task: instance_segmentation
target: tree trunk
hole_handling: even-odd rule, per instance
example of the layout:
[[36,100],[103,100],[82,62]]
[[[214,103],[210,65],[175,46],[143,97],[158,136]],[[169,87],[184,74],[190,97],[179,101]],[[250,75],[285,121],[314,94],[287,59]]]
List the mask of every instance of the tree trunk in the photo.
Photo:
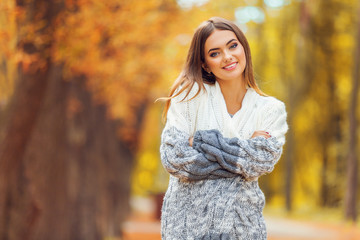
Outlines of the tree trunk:
[[[288,93],[287,100],[287,108],[288,116],[287,121],[289,126],[289,130],[286,137],[286,146],[284,154],[285,170],[285,184],[284,188],[285,194],[285,206],[287,211],[290,212],[293,207],[293,198],[292,189],[294,180],[293,180],[295,160],[294,154],[296,151],[296,141],[293,127],[293,120],[295,113],[294,109],[296,109],[309,91],[310,82],[312,78],[312,71],[309,66],[308,60],[313,52],[306,45],[305,39],[312,34],[310,27],[310,16],[306,1],[302,1],[299,6],[299,19],[298,23],[299,31],[298,39],[299,43],[296,49],[296,57],[295,61],[298,67],[295,69],[295,73],[293,79],[286,73],[286,58],[282,57],[283,61],[281,68],[285,79],[289,80],[287,84]],[[288,13],[289,20],[293,17],[292,13]],[[283,36],[284,46],[288,44]],[[284,26],[282,32],[288,27]],[[285,32],[282,34],[287,35]],[[298,79],[300,75],[301,79]]]
[[[128,200],[130,192],[130,176],[133,154],[123,142],[117,136],[118,123],[107,118],[107,108],[103,105],[98,105],[92,100],[91,93],[86,90],[84,77],[79,77],[67,82],[60,78],[62,67],[53,67],[50,73],[48,87],[45,95],[43,105],[40,110],[19,165],[10,173],[17,181],[5,182],[4,186],[10,191],[15,191],[18,195],[12,198],[5,192],[0,192],[0,198],[8,197],[7,204],[0,213],[5,225],[1,230],[1,239],[51,239],[55,240],[68,239],[102,239],[106,237],[121,237],[121,224],[129,210]],[[2,174],[3,180],[8,179],[9,173],[5,168]]]
[[[0,147],[0,240],[15,240],[19,239],[40,240],[86,239],[91,240],[121,236],[121,224],[129,209],[128,200],[130,192],[130,177],[133,155],[126,144],[117,136],[118,122],[108,119],[107,107],[94,102],[91,94],[86,88],[86,76],[63,79],[63,67],[52,62],[50,53],[52,33],[56,27],[52,23],[61,7],[61,1],[17,1],[18,5],[24,7],[26,18],[23,25],[36,24],[39,19],[47,23],[31,40],[26,35],[20,36],[19,48],[36,60],[30,63],[22,62],[19,68],[19,77],[16,81],[17,85],[9,111],[8,121],[5,125],[5,135]],[[50,39],[48,43],[41,46],[36,45],[34,39],[45,34]],[[42,8],[45,12],[37,11]]]
[[[358,174],[357,145],[357,121],[356,116],[358,91],[359,87],[360,69],[359,71],[360,61],[360,19],[359,17],[357,25],[358,29],[357,30],[356,45],[356,49],[354,57],[353,74],[353,84],[350,101],[349,112],[349,148],[347,168],[347,186],[345,198],[345,218],[349,220],[356,221],[357,217],[357,209],[356,202],[357,190]],[[358,16],[360,17],[360,5],[358,11]]]
[[[32,224],[38,213],[37,209],[32,204],[28,205],[27,201],[28,195],[26,192],[27,183],[25,175],[23,158],[40,110],[44,96],[48,81],[48,76],[51,63],[49,54],[51,49],[50,41],[40,45],[35,43],[35,37],[29,37],[25,35],[19,36],[19,49],[26,55],[31,56],[32,62],[23,62],[19,64],[17,85],[11,105],[6,130],[0,151],[0,239],[28,239],[28,234]],[[25,8],[25,16],[17,22],[19,27],[23,26],[38,25],[40,21],[46,23],[43,27],[39,29],[35,35],[52,35],[52,22],[61,8],[61,1],[43,1],[35,0],[26,2],[18,0],[16,6]],[[22,215],[15,213],[14,209],[25,210]],[[17,229],[9,227],[13,224],[18,227]]]
[[[295,150],[294,147],[295,146],[294,141],[294,131],[290,130],[287,135],[287,141],[285,159],[284,157],[285,163],[285,206],[287,211],[290,212],[292,209],[292,196],[293,176],[293,163],[294,159],[293,154]],[[293,111],[291,111],[288,115],[288,120],[287,120],[289,125],[292,126]],[[291,103],[290,106],[291,108]]]

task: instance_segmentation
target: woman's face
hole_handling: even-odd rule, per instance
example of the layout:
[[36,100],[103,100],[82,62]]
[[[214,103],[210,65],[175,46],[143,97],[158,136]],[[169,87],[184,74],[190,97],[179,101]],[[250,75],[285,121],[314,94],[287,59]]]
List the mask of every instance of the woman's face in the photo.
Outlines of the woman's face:
[[207,39],[205,43],[204,49],[205,63],[201,66],[208,72],[212,72],[215,76],[217,81],[222,81],[243,80],[243,74],[246,64],[246,59],[244,49],[238,40],[234,32],[227,30],[215,30]]

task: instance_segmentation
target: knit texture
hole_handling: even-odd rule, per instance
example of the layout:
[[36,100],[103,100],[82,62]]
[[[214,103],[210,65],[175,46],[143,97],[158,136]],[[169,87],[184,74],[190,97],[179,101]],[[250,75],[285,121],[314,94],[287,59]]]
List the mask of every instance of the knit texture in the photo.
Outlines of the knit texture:
[[[285,107],[283,103],[271,97],[261,97],[253,89],[249,88],[244,98],[241,110],[231,118],[227,112],[225,103],[219,85],[211,85],[206,85],[206,90],[197,97],[189,101],[197,91],[197,86],[193,88],[187,98],[182,101],[186,93],[180,95],[172,100],[168,114],[167,123],[163,131],[160,150],[162,163],[166,170],[171,174],[168,188],[164,200],[162,212],[162,238],[166,240],[215,239],[246,239],[257,240],[266,239],[266,229],[262,213],[265,201],[264,196],[258,185],[257,178],[272,171],[281,155],[287,129]],[[273,137],[266,139],[262,137],[250,138],[254,130],[267,130]],[[194,137],[193,147],[188,146],[190,136]]]

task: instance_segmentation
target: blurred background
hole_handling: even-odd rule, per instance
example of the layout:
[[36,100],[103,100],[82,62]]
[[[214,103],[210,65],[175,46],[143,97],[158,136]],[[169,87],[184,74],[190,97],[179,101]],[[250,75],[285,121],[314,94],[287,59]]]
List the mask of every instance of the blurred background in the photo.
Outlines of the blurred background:
[[236,22],[246,35],[250,43],[256,79],[264,92],[285,102],[287,107],[289,130],[283,156],[272,174],[260,178],[260,185],[266,196],[267,204],[264,211],[267,222],[270,239],[360,239],[359,226],[357,221],[359,198],[358,184],[359,126],[360,12],[360,0],[105,0],[0,0],[0,239],[126,239],[160,239],[159,210],[169,177],[162,167],[159,155],[160,136],[163,126],[161,116],[164,105],[156,99],[167,95],[171,85],[181,71],[194,30],[203,21],[213,16],[220,16]]

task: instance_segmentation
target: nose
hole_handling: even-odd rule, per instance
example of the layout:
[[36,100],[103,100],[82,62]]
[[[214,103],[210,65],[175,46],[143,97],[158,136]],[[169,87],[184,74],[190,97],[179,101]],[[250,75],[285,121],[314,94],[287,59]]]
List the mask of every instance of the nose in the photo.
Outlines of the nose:
[[228,51],[224,51],[224,59],[223,57],[224,62],[227,62],[232,60],[232,56],[230,52]]

